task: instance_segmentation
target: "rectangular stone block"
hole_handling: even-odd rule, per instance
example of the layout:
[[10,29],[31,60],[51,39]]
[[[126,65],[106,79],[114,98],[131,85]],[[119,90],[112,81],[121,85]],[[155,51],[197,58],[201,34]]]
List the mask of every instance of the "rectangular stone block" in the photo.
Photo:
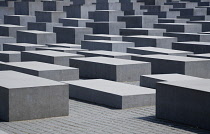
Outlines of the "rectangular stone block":
[[81,47],[82,49],[95,50],[104,50],[109,51],[122,52],[126,52],[127,48],[129,47],[133,47],[135,46],[133,42],[129,42],[117,41],[101,40],[84,40],[83,42],[82,40]]
[[155,47],[166,48],[170,49],[172,48],[172,44],[173,42],[177,42],[177,39],[173,37],[156,36],[150,36],[140,35],[136,35],[134,36],[125,36],[123,37],[123,41],[133,42],[135,43],[135,47],[150,47],[148,46]]
[[159,28],[166,29],[167,32],[179,32],[194,33],[198,33],[202,32],[202,26],[201,24],[197,24],[183,23],[161,23],[159,24],[154,24],[155,29],[156,28]]
[[186,42],[176,42],[172,44],[172,48],[177,50],[190,51],[196,54],[209,53],[210,53],[210,43],[208,42],[202,42],[192,41],[188,41]]
[[89,22],[94,22],[94,20],[90,19],[76,18],[61,18],[58,20],[60,21],[58,22],[63,24],[63,26],[67,26],[80,27],[86,27],[86,23]]
[[169,120],[181,123],[190,125],[196,127],[210,130],[210,125],[209,127],[210,121],[208,117],[209,117],[210,110],[209,105],[209,100],[210,96],[209,94],[210,90],[209,89],[209,85],[210,81],[208,80],[194,80],[190,81],[180,81],[162,82],[157,84],[156,95],[156,117],[162,119]]
[[3,49],[3,44],[6,43],[15,43],[16,42],[16,38],[12,37],[0,36],[0,51],[4,50]]
[[188,51],[184,51],[176,50],[168,49],[153,47],[129,47],[131,48],[127,48],[127,52],[130,53],[144,55],[159,54],[170,55],[183,56],[187,56],[189,54],[193,54],[193,53]]
[[59,81],[80,80],[79,79],[79,69],[76,68],[63,66],[46,63],[34,61],[30,61],[26,62],[17,62],[5,63],[1,64],[1,69],[4,70],[11,70],[23,73],[40,77],[52,80]]
[[0,94],[0,119],[6,121],[14,121],[31,120],[36,119],[53,117],[62,116],[67,116],[69,113],[69,92],[68,85],[58,82],[42,78],[21,73],[12,71],[1,71],[0,74],[1,83],[0,86],[1,87]]
[[45,44],[49,47],[58,47],[71,48],[81,48],[81,45],[75,44],[61,43],[57,43],[55,44]]
[[36,11],[35,14],[37,23],[38,22],[50,22],[59,23],[59,18],[65,18],[66,16],[66,12],[60,11]]
[[126,59],[131,60],[131,58],[132,54],[125,53],[119,52],[108,51],[100,50],[97,50],[93,51],[80,51],[76,53],[86,56],[84,57],[96,57],[100,56],[113,58]]
[[60,65],[67,66],[69,66],[69,59],[71,58],[75,58],[84,57],[84,56],[76,54],[67,53],[63,52],[59,52],[47,50],[43,50],[41,51],[23,51],[21,54],[22,61],[38,61],[48,63]]
[[90,28],[86,27],[75,27],[66,26],[62,27],[54,27],[54,30],[53,30],[56,34],[57,39],[57,43],[68,43],[77,44],[81,44],[81,41],[84,40],[84,35],[87,34],[92,34],[93,32],[94,31]]
[[39,47],[35,49],[38,50],[49,50],[61,52],[71,53],[75,53],[76,55],[76,53],[81,51],[85,51],[88,49],[75,48],[71,48],[57,47]]
[[52,32],[48,32],[33,30],[20,30],[22,31],[18,31],[17,34],[17,42],[20,43],[26,43],[39,44],[44,45],[48,43],[56,43],[56,34]]
[[31,51],[36,50],[37,47],[45,47],[45,45],[32,44],[28,43],[4,43],[3,46],[3,50],[6,51]]
[[70,66],[73,67],[79,68],[80,74],[81,77],[86,78],[95,78],[111,80],[116,81],[139,81],[140,77],[140,75],[151,74],[151,64],[147,62],[140,62],[122,59],[111,58],[105,57],[90,57],[86,58],[76,58],[70,59]]
[[186,33],[172,32],[168,32],[163,34],[165,36],[172,37],[176,37],[178,42],[193,41],[208,42],[210,42],[210,35],[206,34],[196,33]]
[[185,19],[179,18],[181,19],[173,18],[159,18],[158,21],[158,23],[188,23],[186,22],[190,20],[189,19]]
[[152,75],[143,75],[139,77],[141,77],[140,86],[150,88],[156,89],[156,85],[158,82],[173,81],[181,81],[196,80],[203,80],[203,78],[195,77],[186,75],[178,74],[154,74]]
[[187,56],[189,57],[202,58],[206,59],[210,59],[210,53],[207,53],[203,54],[193,54]]
[[165,29],[161,29],[147,28],[122,28],[124,29],[120,29],[120,35],[128,36],[131,35],[146,35],[159,36],[163,36],[163,33],[167,31]]
[[5,15],[4,19],[4,23],[7,24],[17,25],[26,26],[28,25],[28,22],[36,22],[36,17],[35,16],[23,15]]
[[105,40],[118,41],[122,41],[122,36],[118,35],[114,35],[104,34],[86,34],[84,37],[85,40]]
[[16,51],[0,51],[0,61],[7,62],[21,62],[21,53]]
[[210,78],[210,72],[208,68],[210,64],[210,60],[206,59],[197,58],[187,57],[178,56],[164,55],[143,55],[139,56],[135,55],[136,56],[132,56],[133,61],[134,60],[141,61],[150,62],[152,66],[152,74],[159,74],[176,73],[183,74],[191,76],[199,77],[204,78]]
[[209,24],[210,26],[210,21],[208,20],[209,21],[205,20],[199,20],[197,21],[190,21],[187,23],[200,24],[202,27],[202,32],[206,32],[210,31],[210,27]]
[[72,3],[69,1],[51,1],[45,0],[47,1],[43,1],[43,10],[46,11],[63,11],[63,7],[66,6],[68,6]]
[[35,11],[43,11],[43,3],[41,2],[15,2],[14,8],[15,10],[15,15],[30,15],[35,16]]
[[126,22],[126,28],[153,28],[153,25],[157,23],[158,23],[158,17],[154,15],[127,15],[125,16],[120,16],[118,17],[118,21],[121,21]]
[[53,32],[53,27],[58,26],[62,26],[62,24],[58,23],[53,23],[39,22],[29,22],[28,25],[28,30],[36,30],[40,31]]
[[24,30],[28,29],[24,26],[13,25],[7,24],[4,24],[0,25],[0,36],[8,36],[16,38],[16,34],[18,30]]
[[120,83],[106,80],[98,79],[94,80],[89,80],[71,81],[63,82],[69,84],[70,97],[90,102],[98,104],[106,105],[107,106],[116,108],[121,109],[136,107],[147,106],[155,105],[155,91],[156,90],[147,88],[136,86]]
[[121,28],[125,28],[126,26],[124,22],[89,22],[85,25],[88,27],[91,27],[93,30],[93,34],[105,34],[118,35],[120,34],[120,30]]

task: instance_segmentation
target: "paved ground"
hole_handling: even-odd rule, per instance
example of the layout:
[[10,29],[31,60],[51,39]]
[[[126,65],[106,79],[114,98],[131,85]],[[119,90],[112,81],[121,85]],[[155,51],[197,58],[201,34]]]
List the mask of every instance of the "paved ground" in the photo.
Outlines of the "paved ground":
[[95,134],[93,133],[99,134],[103,134],[112,133],[116,134],[120,133],[129,134],[141,134],[146,133],[146,134],[150,133],[159,134],[189,134],[194,133],[205,134],[210,133],[209,131],[202,130],[179,124],[175,124],[171,122],[157,119],[155,117],[155,106],[149,107],[143,107],[121,110],[111,109],[106,107],[82,102],[74,100],[69,100],[70,110],[70,115],[66,117],[62,117],[36,120],[15,122],[0,122],[0,130],[4,131],[10,134],[23,134],[27,133],[34,134],[65,134],[63,133],[70,134]]

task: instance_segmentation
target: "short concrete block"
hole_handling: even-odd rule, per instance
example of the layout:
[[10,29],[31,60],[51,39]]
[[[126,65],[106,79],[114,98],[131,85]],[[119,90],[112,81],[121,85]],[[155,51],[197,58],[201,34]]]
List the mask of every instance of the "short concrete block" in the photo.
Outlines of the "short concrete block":
[[81,77],[86,78],[95,78],[111,80],[116,81],[139,81],[140,79],[140,75],[152,74],[151,73],[151,64],[147,62],[133,61],[129,60],[112,58],[104,57],[89,57],[87,58],[76,58],[70,59],[70,66],[73,67],[79,68],[80,74]]
[[127,48],[127,52],[130,53],[144,55],[159,54],[170,55],[183,56],[187,56],[189,54],[193,54],[192,52],[186,51],[176,50],[168,49],[153,47],[129,47],[131,48]]
[[33,44],[27,43],[4,43],[3,46],[3,50],[6,51],[31,51],[36,50],[37,47],[47,47],[44,45]]
[[118,35],[114,35],[104,34],[86,34],[84,37],[85,40],[105,40],[118,41],[122,41],[122,36]]
[[57,43],[68,43],[77,44],[81,44],[81,41],[84,40],[84,35],[87,34],[92,34],[93,32],[92,28],[84,27],[75,27],[65,26],[63,27],[54,27],[54,30],[53,30],[56,34],[57,39]]
[[156,90],[147,88],[136,86],[120,83],[106,80],[98,79],[94,80],[90,80],[70,81],[63,82],[69,84],[70,97],[86,101],[104,105],[120,109],[130,108],[135,107],[148,106],[155,105],[155,91]]
[[66,12],[60,11],[36,11],[35,14],[37,23],[38,22],[48,22],[59,23],[59,18],[65,18],[66,16]]
[[76,18],[61,18],[60,17],[59,22],[63,24],[63,26],[67,26],[80,27],[86,27],[86,23],[89,22],[94,22],[94,20],[90,19]]
[[195,127],[206,129],[210,130],[210,125],[209,127],[210,121],[208,117],[209,117],[210,110],[209,105],[210,92],[209,88],[210,84],[210,80],[193,80],[189,81],[179,81],[161,82],[157,84],[156,95],[156,117],[162,119],[169,120],[185,124],[191,125]]
[[100,50],[97,50],[93,51],[79,51],[78,54],[84,55],[86,57],[96,57],[100,56],[114,58],[124,59],[131,60],[131,58],[132,54],[125,53],[119,52],[108,51]]
[[6,121],[14,121],[31,120],[36,119],[53,117],[62,116],[67,116],[69,113],[69,92],[68,85],[58,82],[42,78],[21,73],[12,71],[1,71],[0,74],[1,83],[0,86],[1,87],[0,94],[0,119]]
[[172,44],[173,42],[177,42],[177,39],[175,37],[171,37],[155,36],[150,36],[140,35],[137,35],[133,36],[125,36],[123,37],[123,41],[133,42],[135,43],[135,47],[150,47],[148,46],[155,47],[166,48],[170,49],[172,48]]
[[180,74],[154,74],[152,75],[142,75],[140,79],[141,79],[140,84],[140,86],[150,88],[156,89],[156,85],[158,82],[169,81],[179,81],[194,80],[203,80],[203,78],[194,77]]
[[82,41],[81,47],[82,49],[95,50],[104,50],[109,51],[122,52],[126,52],[128,47],[133,47],[135,46],[133,42],[129,42],[117,41],[101,40],[86,40]]
[[7,62],[21,62],[21,53],[16,51],[0,51],[0,61]]
[[6,15],[4,18],[4,23],[7,24],[17,25],[26,26],[28,25],[28,22],[36,22],[36,17],[35,16],[23,15]]
[[53,32],[53,27],[58,26],[62,26],[62,24],[58,23],[53,23],[39,22],[29,22],[28,25],[28,30],[36,30],[40,31]]
[[204,78],[210,78],[210,72],[208,68],[210,64],[210,60],[208,59],[197,58],[187,57],[178,56],[164,55],[144,55],[138,56],[136,55],[131,57],[133,58],[131,59],[139,61],[151,62],[152,66],[152,74],[161,74],[176,73],[183,74],[191,76],[199,77]]
[[40,44],[44,45],[48,43],[56,43],[56,34],[51,32],[47,32],[34,30],[21,30],[23,31],[18,31],[17,34],[17,42],[20,43],[25,43]]
[[11,70],[23,73],[40,77],[57,81],[64,81],[75,80],[79,80],[79,69],[70,67],[63,66],[46,63],[34,61],[29,61],[27,62],[14,62],[2,64],[1,65],[2,70]]
[[0,36],[8,36],[16,38],[17,31],[20,30],[24,30],[28,29],[24,26],[14,25],[7,24],[4,24],[0,25]]
[[35,16],[35,11],[43,11],[43,3],[41,2],[15,2],[14,8],[15,10],[15,15],[30,15]]
[[165,29],[161,29],[147,28],[122,28],[124,29],[120,29],[120,35],[128,36],[131,35],[146,35],[159,36],[163,36],[163,33],[167,31]]
[[45,44],[49,47],[57,47],[70,48],[81,48],[81,45],[75,44],[61,43],[57,43],[55,44]]
[[76,54],[67,53],[63,52],[52,51],[48,50],[44,50],[40,51],[25,51],[21,53],[22,62],[23,61],[38,61],[48,63],[60,65],[67,66],[69,66],[69,59],[71,58],[75,58],[84,57],[84,56]]
[[71,53],[75,53],[76,55],[76,53],[81,51],[85,51],[88,49],[75,48],[71,48],[57,47],[39,47],[35,49],[38,50],[49,50],[61,52]]
[[15,43],[16,42],[16,38],[12,37],[0,36],[0,51],[4,50],[3,49],[3,44],[6,43]]

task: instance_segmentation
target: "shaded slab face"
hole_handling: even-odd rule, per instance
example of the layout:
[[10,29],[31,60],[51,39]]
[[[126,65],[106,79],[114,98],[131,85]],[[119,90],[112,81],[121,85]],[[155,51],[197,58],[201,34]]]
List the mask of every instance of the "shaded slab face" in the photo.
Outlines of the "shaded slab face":
[[79,68],[80,72],[80,76],[84,78],[98,78],[116,81],[139,81],[140,79],[140,75],[149,74],[151,74],[151,67],[150,63],[146,62],[135,61],[120,59],[104,57],[90,57],[86,58],[76,58],[70,59],[70,66],[73,67]]
[[154,105],[155,101],[155,90],[147,88],[141,87],[110,81],[100,79],[97,79],[93,80],[84,80],[68,82],[63,82],[69,84],[69,89],[71,93],[70,96],[71,97],[92,102],[99,104],[103,104],[108,106],[122,109],[125,108],[129,108],[133,107],[140,106]]
[[159,118],[170,120],[198,127],[210,130],[209,124],[210,122],[209,118],[205,117],[208,116],[210,111],[208,102],[210,94],[209,85],[210,80],[192,80],[190,81],[181,81],[161,82],[157,84],[156,105],[156,116]]
[[1,120],[10,121],[14,121],[27,120],[43,118],[68,115],[68,95],[65,95],[69,93],[67,85],[62,83],[29,75],[12,71],[0,71],[0,77],[1,81],[0,84],[1,88],[0,107],[0,116]]

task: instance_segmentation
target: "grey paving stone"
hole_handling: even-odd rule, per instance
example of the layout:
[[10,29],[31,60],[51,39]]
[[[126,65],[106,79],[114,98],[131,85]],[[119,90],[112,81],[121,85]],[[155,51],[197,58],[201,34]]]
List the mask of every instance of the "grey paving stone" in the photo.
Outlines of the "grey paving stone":
[[71,92],[69,95],[70,97],[96,103],[97,104],[102,104],[113,107],[122,109],[135,107],[144,106],[150,106],[155,104],[155,90],[147,88],[130,85],[110,81],[106,80],[99,79],[95,80],[84,80],[68,82],[63,82],[69,84],[69,91]]
[[[62,83],[54,81],[33,76],[25,74],[12,71],[0,71],[1,87],[1,97],[0,101],[1,105],[0,119],[7,121],[13,121],[28,120],[42,118],[52,117],[59,116],[67,116],[69,112],[68,109],[69,108],[68,101],[68,96],[69,92],[68,90],[68,86]],[[8,96],[4,95],[8,93]]]

